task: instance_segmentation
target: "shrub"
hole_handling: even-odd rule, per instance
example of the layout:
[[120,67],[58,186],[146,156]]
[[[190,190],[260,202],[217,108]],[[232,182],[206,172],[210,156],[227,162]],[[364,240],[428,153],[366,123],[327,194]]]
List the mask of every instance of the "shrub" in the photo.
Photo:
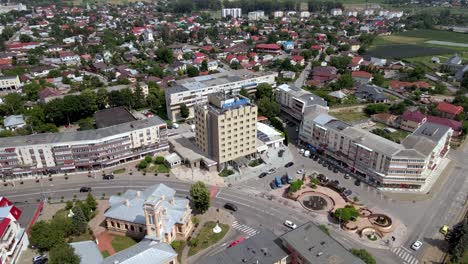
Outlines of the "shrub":
[[71,201],[67,201],[66,204],[65,208],[66,210],[70,210],[73,206],[73,202]]
[[164,164],[164,157],[162,156],[157,156],[155,159],[155,163],[158,164]]
[[152,157],[148,155],[148,156],[145,157],[144,161],[148,162],[146,163],[151,163],[153,159]]
[[339,208],[335,211],[334,216],[339,220],[343,222],[348,222],[352,220],[355,220],[359,215],[359,213],[357,209],[352,206],[347,206],[343,208]]
[[367,264],[375,264],[376,262],[372,255],[365,250],[363,249],[357,249],[353,248],[352,250],[351,248],[351,253],[356,256],[362,260]]
[[235,173],[231,170],[225,168],[225,169],[222,170],[219,174],[219,176],[224,177],[226,177]]
[[137,165],[138,169],[144,169],[148,166],[148,162],[145,160],[143,160]]
[[298,179],[298,180],[295,181],[290,184],[289,188],[289,192],[293,193],[301,189],[302,185],[303,185],[303,181]]
[[330,232],[327,226],[326,226],[322,224],[323,225],[320,225],[318,226],[320,230],[321,230],[326,234],[330,236]]

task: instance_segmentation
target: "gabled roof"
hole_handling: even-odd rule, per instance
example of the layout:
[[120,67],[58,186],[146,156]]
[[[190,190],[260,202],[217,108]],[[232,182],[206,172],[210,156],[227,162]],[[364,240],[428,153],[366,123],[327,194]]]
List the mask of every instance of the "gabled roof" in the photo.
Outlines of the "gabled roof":
[[437,108],[436,109],[441,112],[457,115],[463,112],[463,107],[461,106],[454,105],[447,102],[440,102],[437,106]]
[[424,114],[419,111],[413,111],[407,110],[402,114],[401,118],[404,120],[412,121],[414,122],[421,123],[426,117]]
[[368,79],[372,78],[372,74],[368,72],[364,71],[354,71],[356,72],[352,72],[352,77],[362,78],[366,78]]
[[149,240],[146,239],[131,247],[117,253],[105,259],[101,264],[113,264],[117,263],[122,264],[143,264],[168,263],[177,256],[177,254],[170,245]]

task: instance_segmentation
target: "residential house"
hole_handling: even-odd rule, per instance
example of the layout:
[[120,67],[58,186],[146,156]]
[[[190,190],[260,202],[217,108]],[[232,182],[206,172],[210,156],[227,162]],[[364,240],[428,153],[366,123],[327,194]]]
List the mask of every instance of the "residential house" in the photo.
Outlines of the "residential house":
[[11,115],[6,117],[5,116],[3,123],[4,123],[4,127],[8,130],[16,130],[16,129],[24,127],[26,124],[23,115]]
[[419,127],[427,121],[427,117],[424,114],[417,110],[415,111],[406,110],[400,117],[400,129],[412,132],[419,128]]
[[355,96],[361,101],[366,101],[376,103],[384,103],[388,102],[389,98],[388,96],[384,93],[383,88],[377,86],[365,84],[358,87],[355,93]]
[[456,119],[454,118],[462,113],[463,113],[464,109],[462,106],[458,106],[444,101],[445,102],[441,102],[437,105],[436,110],[439,114],[442,117],[452,119]]
[[54,98],[63,94],[62,93],[60,90],[54,88],[48,87],[46,87],[38,93],[39,99],[41,103],[46,103],[49,101],[51,101],[47,99],[51,97]]
[[354,81],[359,83],[362,84],[366,84],[370,82],[373,78],[373,76],[371,73],[364,71],[353,71],[351,74]]
[[337,78],[337,70],[335,67],[329,66],[317,66],[312,69],[312,80],[320,82],[326,82],[331,81]]
[[419,89],[423,88],[426,89],[430,88],[430,84],[424,81],[406,82],[405,81],[391,80],[389,84],[389,88],[397,92],[402,93],[406,92],[406,89],[413,88]]
[[400,126],[399,116],[390,114],[391,113],[378,113],[380,114],[375,114],[371,116],[371,120],[377,122],[393,127],[399,128]]
[[294,65],[304,66],[305,62],[305,60],[303,56],[297,55],[296,56],[292,56],[291,60],[291,64]]
[[349,66],[348,67],[349,70],[354,71],[358,71],[360,67],[360,66],[364,61],[363,57],[359,56],[354,56],[351,61]]
[[0,76],[0,94],[6,94],[15,92],[19,92],[21,87],[22,87],[22,84],[20,80],[19,76],[15,75],[17,76]]
[[76,64],[80,63],[80,58],[78,55],[71,51],[63,51],[59,52],[60,59],[62,63],[67,64]]
[[281,52],[281,48],[279,45],[275,44],[257,44],[256,47],[257,52],[268,53],[278,54]]
[[29,72],[32,76],[33,77],[37,78],[40,77],[44,77],[48,75],[51,70],[55,69],[54,67],[47,65],[39,65],[41,66],[37,66],[30,69]]
[[339,8],[334,8],[330,10],[330,14],[333,16],[339,16],[343,15],[343,10]]
[[462,128],[463,126],[461,122],[454,120],[440,117],[436,116],[427,116],[427,122],[444,126],[449,127],[453,130],[453,136],[456,137],[457,137],[463,133]]

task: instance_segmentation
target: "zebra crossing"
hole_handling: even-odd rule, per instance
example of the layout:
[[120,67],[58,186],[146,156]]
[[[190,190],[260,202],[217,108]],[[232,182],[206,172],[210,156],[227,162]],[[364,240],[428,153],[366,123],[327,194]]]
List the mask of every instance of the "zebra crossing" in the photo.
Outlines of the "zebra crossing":
[[252,237],[253,236],[259,232],[255,229],[246,225],[238,223],[237,221],[234,221],[232,225],[233,228],[237,230],[246,234],[247,234],[246,238]]
[[392,248],[392,252],[402,259],[404,264],[418,264],[419,261],[413,256],[411,255],[411,251],[403,247],[395,247],[397,248]]

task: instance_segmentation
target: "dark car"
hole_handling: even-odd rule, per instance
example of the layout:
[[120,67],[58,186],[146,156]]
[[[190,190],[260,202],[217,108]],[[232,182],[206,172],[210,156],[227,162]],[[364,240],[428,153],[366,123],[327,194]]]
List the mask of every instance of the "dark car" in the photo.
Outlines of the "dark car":
[[90,192],[91,191],[91,187],[81,187],[80,190],[80,192]]
[[292,162],[288,162],[287,165],[286,163],[284,167],[287,168],[288,168],[294,165],[294,163]]
[[346,196],[350,196],[352,193],[352,191],[348,189],[349,190],[346,190],[342,193]]
[[271,181],[273,182],[270,182],[270,185],[271,189],[276,189],[277,187],[275,181]]
[[357,186],[360,186],[361,185],[361,181],[360,180],[356,180],[354,184]]
[[224,209],[225,208],[232,211],[236,211],[238,210],[237,206],[231,203],[227,203],[224,205]]
[[41,254],[42,255],[38,255],[34,257],[33,258],[33,264],[43,264],[47,263],[48,259],[47,255]]
[[103,178],[105,180],[110,180],[114,179],[114,175],[110,174],[108,175],[104,175]]
[[262,178],[268,175],[268,173],[264,172],[263,172],[257,177]]

